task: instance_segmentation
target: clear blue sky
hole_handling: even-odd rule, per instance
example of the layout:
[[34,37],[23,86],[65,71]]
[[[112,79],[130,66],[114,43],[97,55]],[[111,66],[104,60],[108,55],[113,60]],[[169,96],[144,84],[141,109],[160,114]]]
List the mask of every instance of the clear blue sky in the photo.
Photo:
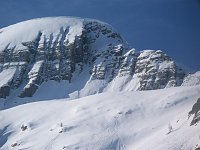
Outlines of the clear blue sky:
[[138,50],[149,49],[161,49],[169,55],[173,57],[176,61],[185,65],[195,70],[200,70],[200,0],[1,0],[0,5],[0,28],[6,26],[25,20],[35,18],[49,16],[73,16],[98,19],[109,23],[121,33],[130,44],[130,45]]

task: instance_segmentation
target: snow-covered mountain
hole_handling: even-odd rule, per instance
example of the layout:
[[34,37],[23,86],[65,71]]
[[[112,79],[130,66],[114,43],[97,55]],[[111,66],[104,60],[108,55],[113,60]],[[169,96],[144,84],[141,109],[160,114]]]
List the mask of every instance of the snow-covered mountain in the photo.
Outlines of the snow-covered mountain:
[[160,50],[148,50],[138,51],[131,47],[127,42],[113,27],[106,23],[97,20],[66,17],[55,17],[51,18],[43,18],[26,21],[0,29],[0,149],[5,150],[14,149],[49,150],[66,149],[73,150],[77,149],[86,150],[118,150],[122,149],[133,150],[148,150],[183,149],[200,150],[200,145],[199,123],[200,117],[200,73],[189,74],[183,69],[169,56]]
[[73,96],[73,98],[81,97],[105,91],[121,91],[144,90],[148,90],[179,86],[181,85],[186,74],[167,54],[159,50],[146,50],[138,52],[130,47],[127,43],[110,25],[96,20],[65,17],[56,17],[52,18],[44,18],[31,20],[23,22],[0,29],[0,77],[1,81],[0,86],[0,97],[5,98],[16,91],[19,97],[30,97],[34,95],[38,88],[42,87],[41,85],[50,83],[50,79],[60,83],[67,80],[66,86],[70,87],[73,86],[73,90],[66,92],[65,97]]

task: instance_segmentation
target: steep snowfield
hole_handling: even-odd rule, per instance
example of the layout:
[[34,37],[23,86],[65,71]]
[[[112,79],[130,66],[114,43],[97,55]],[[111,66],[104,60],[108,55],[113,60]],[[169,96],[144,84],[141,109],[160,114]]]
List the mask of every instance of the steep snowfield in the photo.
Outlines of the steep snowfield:
[[14,76],[16,69],[17,68],[10,68],[12,69],[7,69],[1,72],[0,76],[1,82],[0,83],[0,87],[4,86],[5,85],[9,82],[11,82]]
[[[64,99],[56,99],[25,104],[10,108],[5,106],[6,109],[0,111],[0,150],[23,150],[27,149],[34,150],[58,150],[62,149],[71,150],[126,150],[186,150],[195,149],[195,146],[200,143],[200,123],[190,127],[192,116],[188,119],[188,113],[194,104],[200,96],[200,86],[193,86],[189,87],[178,87],[151,91],[109,92],[72,100]],[[0,107],[4,108],[2,100]],[[39,98],[40,93],[37,93]]]

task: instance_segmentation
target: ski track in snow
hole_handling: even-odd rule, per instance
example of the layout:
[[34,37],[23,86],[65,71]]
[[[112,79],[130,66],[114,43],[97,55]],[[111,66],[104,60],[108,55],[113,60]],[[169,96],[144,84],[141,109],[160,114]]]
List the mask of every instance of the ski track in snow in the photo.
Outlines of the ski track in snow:
[[45,150],[53,150],[52,146],[53,146],[54,143],[59,136],[59,132],[58,135],[57,135],[53,138],[51,139],[49,143],[46,147]]

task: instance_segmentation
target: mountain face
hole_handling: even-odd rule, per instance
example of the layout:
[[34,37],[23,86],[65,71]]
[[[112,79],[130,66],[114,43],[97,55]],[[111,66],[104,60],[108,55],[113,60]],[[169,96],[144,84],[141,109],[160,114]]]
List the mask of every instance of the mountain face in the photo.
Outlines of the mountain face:
[[[69,81],[65,84],[74,85],[78,77],[81,81],[83,85],[77,85],[70,93],[66,93],[66,97],[71,95],[72,98],[80,97],[106,91],[121,91],[144,90],[151,90],[184,85],[183,81],[187,73],[176,65],[175,61],[162,51],[158,50],[149,50],[137,51],[131,48],[118,32],[116,32],[110,25],[96,20],[65,17],[57,17],[53,18],[44,18],[31,20],[23,22],[0,29],[0,98],[5,98],[15,92],[20,97],[32,97],[41,85],[53,80],[59,83],[63,81]],[[186,81],[190,83],[189,76]]]

